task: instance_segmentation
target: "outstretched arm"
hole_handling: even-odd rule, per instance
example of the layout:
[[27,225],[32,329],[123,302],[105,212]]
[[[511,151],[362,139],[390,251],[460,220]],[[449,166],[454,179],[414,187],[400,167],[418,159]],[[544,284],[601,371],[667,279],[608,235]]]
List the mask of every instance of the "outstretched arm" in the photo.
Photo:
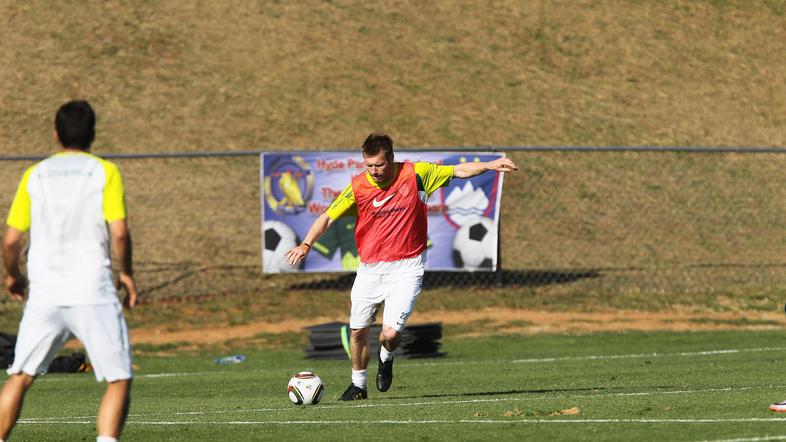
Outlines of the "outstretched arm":
[[131,308],[137,304],[138,298],[138,292],[133,278],[132,249],[132,244],[129,230],[125,219],[121,219],[109,223],[109,230],[111,242],[111,248],[117,264],[120,269],[118,276],[118,286],[126,289],[126,297],[124,300],[124,306]]
[[24,299],[27,283],[25,278],[21,272],[19,263],[22,250],[22,232],[14,227],[9,226],[6,231],[3,237],[3,241],[2,252],[6,274],[6,287],[11,297],[16,300],[21,301]]
[[326,213],[322,213],[314,222],[310,228],[301,244],[289,250],[285,255],[288,263],[291,265],[295,265],[301,261],[304,260],[313,245],[329,228],[332,225],[333,221]]
[[488,162],[468,162],[459,164],[454,167],[454,177],[461,178],[470,178],[491,170],[503,172],[509,172],[518,170],[518,167],[508,157],[504,157]]

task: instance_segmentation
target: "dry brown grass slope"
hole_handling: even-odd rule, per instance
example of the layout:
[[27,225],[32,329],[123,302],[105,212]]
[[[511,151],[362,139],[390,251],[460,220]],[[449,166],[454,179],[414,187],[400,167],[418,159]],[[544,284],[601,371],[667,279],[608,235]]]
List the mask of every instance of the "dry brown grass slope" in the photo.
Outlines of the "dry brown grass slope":
[[94,103],[100,115],[99,147],[102,152],[309,148],[356,145],[371,129],[386,129],[403,146],[486,145],[786,145],[786,94],[785,73],[786,9],[783,1],[684,0],[539,1],[333,2],[217,1],[52,2],[36,0],[27,2],[2,1],[0,19],[0,150],[3,154],[46,153],[52,144],[49,128],[52,111],[67,98],[85,97]]

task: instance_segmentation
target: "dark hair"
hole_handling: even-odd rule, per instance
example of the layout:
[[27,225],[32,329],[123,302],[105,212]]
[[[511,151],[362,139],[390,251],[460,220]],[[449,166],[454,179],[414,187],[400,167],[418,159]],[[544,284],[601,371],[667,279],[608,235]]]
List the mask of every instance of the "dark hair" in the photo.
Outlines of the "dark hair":
[[87,101],[80,101],[74,100],[66,103],[58,109],[55,120],[55,126],[60,143],[64,147],[71,148],[88,149],[94,140],[95,136],[95,122],[96,118],[93,109]]
[[392,162],[393,154],[393,141],[387,134],[380,132],[374,132],[367,137],[362,146],[362,154],[365,156],[373,156],[378,154],[383,151],[387,160]]

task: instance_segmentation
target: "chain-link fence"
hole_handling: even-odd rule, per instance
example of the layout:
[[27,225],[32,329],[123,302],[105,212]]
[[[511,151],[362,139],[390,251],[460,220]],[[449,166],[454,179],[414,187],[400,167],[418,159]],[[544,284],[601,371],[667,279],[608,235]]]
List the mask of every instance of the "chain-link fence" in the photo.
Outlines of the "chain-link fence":
[[[692,296],[728,296],[727,302],[734,302],[732,295],[744,294],[751,303],[781,293],[786,284],[786,228],[786,151],[660,150],[507,149],[507,153],[522,169],[506,176],[502,197],[500,227],[501,271],[496,273],[428,272],[425,279],[425,289],[528,294],[535,304],[554,297],[613,305],[615,298],[643,299],[661,294],[688,294]],[[259,157],[251,154],[147,158],[114,158],[124,176],[139,279],[146,302],[168,302],[221,295],[302,291],[344,291],[352,285],[352,273],[263,275],[261,269]],[[34,162],[29,159],[1,162],[0,216],[5,217],[22,171]]]

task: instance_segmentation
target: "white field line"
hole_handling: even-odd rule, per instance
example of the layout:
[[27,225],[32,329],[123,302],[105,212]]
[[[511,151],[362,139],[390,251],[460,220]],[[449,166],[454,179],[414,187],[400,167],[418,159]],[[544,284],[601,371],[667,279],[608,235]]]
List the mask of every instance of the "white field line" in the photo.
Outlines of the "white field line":
[[[456,361],[415,362],[403,361],[403,365],[407,367],[418,367],[452,365],[479,365],[515,363],[542,363],[587,360],[604,360],[627,359],[661,357],[681,357],[708,356],[775,351],[785,351],[786,347],[765,347],[761,348],[708,350],[692,352],[660,353],[655,352],[649,353],[625,354],[595,355],[557,357],[535,358],[508,360]],[[257,369],[242,371],[227,371],[223,370],[190,372],[167,372],[135,375],[135,379],[153,379],[194,376],[211,376],[227,374],[241,374],[271,372],[283,372],[288,370],[282,368],[270,368],[266,369]],[[71,379],[64,377],[48,378],[44,376],[37,381],[61,382]]]
[[551,362],[557,362],[579,360],[604,360],[625,359],[658,357],[679,357],[710,356],[745,353],[759,352],[778,351],[786,350],[786,347],[766,347],[762,348],[740,349],[727,349],[689,352],[665,353],[659,353],[655,352],[651,353],[627,354],[609,355],[593,355],[569,357],[540,358],[512,360],[513,363],[528,363]]
[[[427,401],[400,403],[375,403],[336,405],[319,405],[318,409],[383,408],[423,406],[439,406],[482,403],[509,402],[518,402],[542,400],[589,398],[646,396],[670,394],[690,394],[720,392],[732,392],[762,389],[767,390],[786,388],[786,385],[761,385],[763,386],[730,387],[707,389],[659,391],[629,392],[622,393],[559,395],[519,397],[437,401]],[[294,407],[244,409],[171,412],[167,415],[176,416],[191,416],[248,413],[283,412],[292,411]],[[94,416],[71,416],[69,417],[53,417],[20,419],[20,422],[35,423],[60,422],[60,419],[73,421],[77,420],[94,419]],[[161,415],[158,413],[131,413],[128,418],[135,418]],[[768,421],[779,419],[764,419]],[[786,421],[786,417],[780,420]]]
[[701,441],[704,442],[758,442],[767,441],[786,440],[786,435],[779,435],[777,436],[765,436],[745,438],[726,439],[709,441]]
[[[447,420],[287,420],[265,421],[158,421],[138,421],[131,419],[127,420],[127,425],[193,425],[197,424],[206,425],[289,425],[293,424],[328,425],[383,424],[409,425],[458,424],[600,424],[716,424],[729,423],[776,422],[780,425],[786,422],[786,418],[727,418],[705,419],[567,419],[563,418],[547,419],[513,419],[507,420],[497,419],[493,420],[485,419],[473,420],[469,419]],[[20,424],[40,425],[63,424],[93,424],[93,421],[80,420],[62,421],[35,421],[19,420]]]

